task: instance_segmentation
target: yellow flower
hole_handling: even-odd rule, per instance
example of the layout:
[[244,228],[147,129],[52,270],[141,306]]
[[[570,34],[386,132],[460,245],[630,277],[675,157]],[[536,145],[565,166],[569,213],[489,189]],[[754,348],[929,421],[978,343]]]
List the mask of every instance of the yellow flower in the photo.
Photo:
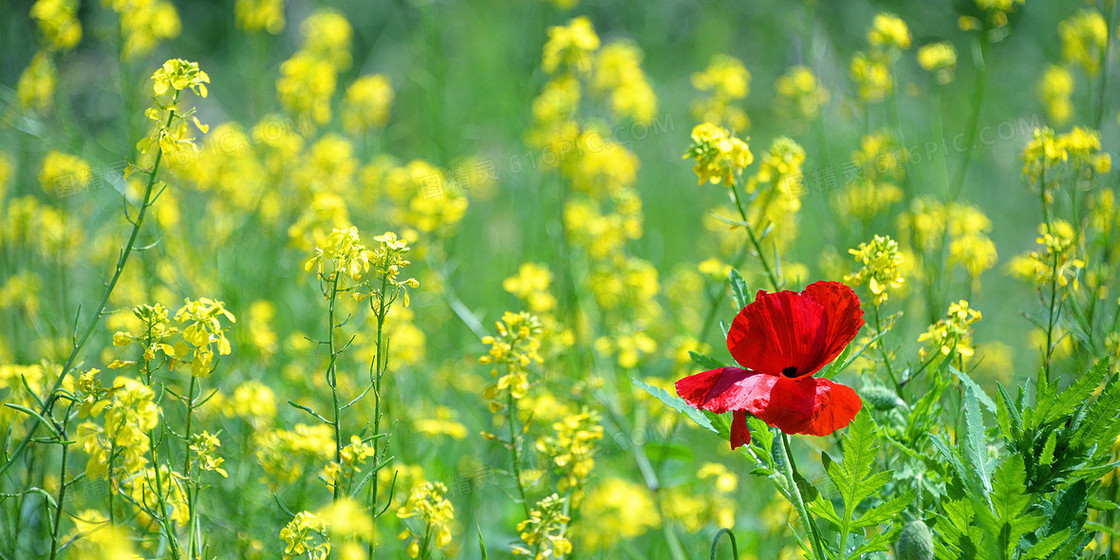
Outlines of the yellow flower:
[[866,284],[873,297],[873,302],[877,307],[887,300],[889,291],[900,288],[904,282],[900,269],[903,259],[897,242],[888,236],[875,235],[872,241],[863,243],[857,248],[848,250],[862,266],[859,272],[845,276],[844,282],[854,285]]
[[354,81],[346,91],[342,109],[342,118],[347,131],[357,136],[365,133],[371,129],[384,127],[388,119],[390,107],[394,98],[394,93],[389,78],[380,74],[375,74],[361,77]]
[[553,26],[548,29],[548,40],[543,48],[542,67],[548,74],[566,73],[574,70],[584,75],[591,69],[591,54],[599,48],[600,42],[589,19],[582,16],[571,20],[567,26]]
[[406,523],[406,528],[399,536],[399,540],[408,540],[407,554],[412,558],[417,558],[423,553],[424,557],[429,557],[433,549],[446,549],[452,540],[451,526],[454,520],[454,507],[443,495],[448,491],[444,483],[423,481],[413,487],[405,504],[398,509],[397,517],[403,520],[413,519],[415,523]]
[[92,182],[92,170],[89,164],[81,157],[52,150],[47,153],[43,161],[38,178],[41,187],[43,191],[54,196],[62,197],[86,191]]
[[909,49],[911,42],[911,37],[907,25],[903,20],[892,14],[880,13],[875,16],[872,27],[867,34],[867,40],[873,47],[892,47],[900,49]]
[[580,510],[583,515],[573,529],[573,533],[581,544],[589,551],[610,549],[620,540],[632,540],[661,525],[661,518],[649,490],[642,485],[615,477],[605,479],[588,492],[581,505]]
[[39,29],[51,49],[63,51],[68,50],[76,46],[82,36],[82,28],[77,16],[78,5],[76,0],[37,0],[30,10],[31,17],[38,21]]
[[53,97],[56,85],[56,68],[49,54],[45,52],[37,52],[30,64],[20,75],[16,88],[16,98],[21,109],[32,109],[38,111],[45,111],[53,106]]
[[657,107],[657,99],[640,66],[643,54],[635,44],[624,42],[616,42],[608,45],[599,51],[595,59],[595,72],[592,86],[598,93],[608,93],[612,110],[617,116],[629,118],[638,123],[649,123],[654,118]]
[[1104,18],[1099,12],[1092,10],[1081,10],[1059,24],[1059,34],[1061,38],[1063,59],[1068,63],[1081,65],[1089,76],[1094,76],[1100,71],[1100,67],[1108,41],[1108,27]]
[[954,352],[964,359],[972,357],[975,351],[971,338],[970,326],[982,318],[981,313],[971,308],[966,300],[962,300],[950,304],[946,316],[928,327],[927,331],[920,335],[917,340],[928,344],[919,350],[919,358],[924,361],[932,353],[937,354],[937,359],[947,358]]
[[284,12],[284,0],[236,0],[234,9],[235,13],[235,21],[239,28],[248,31],[253,31],[263,29],[274,35],[282,31],[285,25]]
[[939,83],[946,84],[952,80],[957,61],[957,53],[952,44],[946,41],[928,44],[918,50],[917,57],[919,64],[924,70],[934,73]]
[[691,74],[691,80],[693,87],[702,92],[708,92],[708,96],[694,103],[692,108],[693,116],[702,122],[708,122],[727,126],[733,130],[744,130],[749,127],[749,119],[743,109],[731,104],[745,98],[749,93],[750,73],[739,59],[725,54],[715,54],[704,71]]
[[777,79],[775,86],[779,101],[779,107],[787,110],[792,107],[793,112],[805,119],[815,119],[819,114],[821,108],[827,103],[829,96],[828,92],[807,66],[798,65],[789,68],[784,74]]
[[695,126],[691,134],[693,143],[683,158],[691,158],[695,160],[694,170],[699,178],[698,185],[708,181],[714,184],[722,183],[730,187],[742,170],[753,162],[753,156],[746,142],[733,136],[725,129],[711,123],[705,123]]
[[1046,106],[1049,118],[1056,124],[1063,124],[1069,121],[1073,114],[1074,109],[1071,99],[1074,87],[1073,75],[1063,66],[1050,65],[1038,83],[1038,94]]

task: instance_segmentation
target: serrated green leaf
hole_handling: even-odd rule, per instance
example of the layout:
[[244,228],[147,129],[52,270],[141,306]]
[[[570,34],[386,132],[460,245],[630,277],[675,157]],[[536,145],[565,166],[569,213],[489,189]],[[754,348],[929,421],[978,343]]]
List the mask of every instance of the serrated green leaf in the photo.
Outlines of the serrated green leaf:
[[1038,428],[1072,413],[1079,406],[1089,398],[1104,377],[1108,370],[1108,364],[1107,359],[1102,359],[1083,375],[1077,377],[1073,383],[1063,391],[1058,392],[1056,384],[1052,386],[1045,385],[1045,380],[1041,380],[1038,401],[1033,415],[1034,419],[1033,428]]
[[954,471],[961,483],[963,488],[970,491],[972,486],[972,478],[965,469],[957,453],[943,438],[943,434],[933,434],[930,439],[934,447]]
[[1113,375],[1108,381],[1105,388],[1090,407],[1087,412],[1081,428],[1075,433],[1071,445],[1075,446],[1083,443],[1088,446],[1096,445],[1107,450],[1120,433],[1120,417],[1117,413],[1120,409],[1120,377]]
[[997,415],[997,408],[995,403],[971,377],[966,373],[950,365],[949,369],[961,382],[961,384],[974,390],[979,401],[991,414]]
[[858,520],[859,527],[866,527],[888,522],[906,509],[909,505],[913,503],[917,495],[914,490],[910,490],[870,509],[863,514]]
[[735,268],[731,268],[729,275],[729,281],[731,289],[731,294],[737,308],[741,309],[745,307],[751,302],[751,298],[748,286],[745,280]]
[[1011,558],[1022,537],[1043,525],[1045,520],[1042,516],[1026,514],[1031,503],[1031,496],[1027,493],[1025,483],[1026,472],[1022,458],[1017,455],[1012,455],[1007,457],[996,471],[992,481],[991,510],[984,508],[977,508],[977,516],[978,526],[984,531],[986,536],[980,544],[999,558]]
[[1057,533],[1052,534],[1040,540],[1028,549],[1026,553],[1022,558],[1025,560],[1033,560],[1043,558],[1047,556],[1060,546],[1069,538],[1070,532],[1067,528]]
[[964,424],[965,430],[962,440],[964,465],[973,475],[978,482],[986,500],[991,503],[990,495],[992,491],[987,468],[987,460],[988,456],[983,419],[979,406],[976,390],[966,384],[964,394]]
[[1051,465],[1054,461],[1054,452],[1057,441],[1057,432],[1051,431],[1047,438],[1042,451],[1039,457],[1039,463],[1043,465]]
[[712,369],[718,369],[724,367],[728,367],[728,365],[724,364],[713,358],[702,353],[690,350],[689,355],[693,362],[702,367]]
[[632,378],[632,383],[671,408],[686,415],[698,425],[711,431],[718,434],[719,432],[712,424],[710,420],[699,410],[687,404],[684,400],[677,396],[670,394],[662,389],[648,384],[636,378]]
[[1004,434],[1007,439],[1017,439],[1022,432],[1023,419],[1019,412],[1019,407],[1007,392],[1003,385],[997,383],[998,394],[1001,396],[1001,406],[999,408],[999,415],[1003,424],[1003,417],[1006,413],[1006,419],[1007,429]]

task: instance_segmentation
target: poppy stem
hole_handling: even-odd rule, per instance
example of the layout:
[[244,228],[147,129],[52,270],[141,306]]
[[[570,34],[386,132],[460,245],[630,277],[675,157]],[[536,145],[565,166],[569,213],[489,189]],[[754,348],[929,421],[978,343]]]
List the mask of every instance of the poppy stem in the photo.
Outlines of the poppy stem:
[[780,440],[785,461],[783,461],[783,473],[786,477],[789,496],[804,525],[812,537],[813,555],[815,559],[828,560],[821,541],[819,532],[812,518],[809,513],[797,482],[798,472],[790,448],[788,435],[782,431]]

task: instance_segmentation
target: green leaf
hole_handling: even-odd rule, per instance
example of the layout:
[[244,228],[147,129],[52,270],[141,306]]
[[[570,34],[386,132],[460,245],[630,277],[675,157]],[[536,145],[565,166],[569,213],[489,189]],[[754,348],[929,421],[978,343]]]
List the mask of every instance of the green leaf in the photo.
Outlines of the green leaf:
[[987,469],[987,444],[985,438],[985,429],[981,412],[979,408],[977,393],[973,387],[966,385],[964,395],[964,436],[961,443],[964,449],[963,457],[965,461],[965,466],[978,482],[986,500],[991,503],[990,495],[992,490]]
[[967,490],[971,489],[973,479],[965,469],[957,453],[944,439],[942,434],[931,435],[931,442],[935,448],[954,471],[961,483],[963,488]]
[[974,390],[978,399],[991,414],[996,415],[998,411],[995,403],[971,377],[966,373],[950,365],[949,370],[959,379],[964,386]]
[[1051,431],[1047,438],[1042,451],[1039,457],[1039,463],[1042,465],[1051,465],[1054,461],[1054,453],[1057,441],[1057,432]]
[[1025,560],[1032,560],[1044,558],[1050,554],[1067,540],[1070,535],[1069,529],[1065,529],[1057,533],[1052,534],[1040,540],[1027,550],[1026,555],[1022,557]]
[[670,394],[661,388],[655,387],[643,382],[637,378],[633,378],[632,383],[645,391],[671,408],[686,415],[698,425],[715,433],[720,433],[712,424],[710,420],[699,410],[687,404],[684,400],[677,396]]
[[1022,537],[1042,526],[1046,519],[1040,516],[1026,514],[1031,503],[1031,496],[1027,492],[1025,484],[1026,473],[1023,459],[1017,455],[1008,456],[995,473],[992,481],[991,510],[984,508],[977,508],[977,519],[979,527],[985,532],[986,536],[982,541],[989,551],[996,552],[998,558],[1011,558]]
[[1039,392],[1038,401],[1033,415],[1034,421],[1031,427],[1038,428],[1069,415],[1079,406],[1086,402],[1104,377],[1108,370],[1108,359],[1101,359],[1085,374],[1077,377],[1075,381],[1065,390],[1059,393],[1056,384],[1048,386],[1042,382]]
[[42,425],[48,429],[57,437],[62,437],[55,428],[55,424],[31,409],[25,406],[9,402],[5,402],[4,405],[8,407],[24,413],[37,419]]
[[747,306],[752,300],[747,283],[741,275],[735,268],[731,268],[729,275],[729,280],[732,297],[737,308],[741,309]]
[[728,365],[724,364],[713,358],[702,353],[689,350],[689,356],[693,362],[702,367],[712,369],[718,369],[724,367],[728,367]]

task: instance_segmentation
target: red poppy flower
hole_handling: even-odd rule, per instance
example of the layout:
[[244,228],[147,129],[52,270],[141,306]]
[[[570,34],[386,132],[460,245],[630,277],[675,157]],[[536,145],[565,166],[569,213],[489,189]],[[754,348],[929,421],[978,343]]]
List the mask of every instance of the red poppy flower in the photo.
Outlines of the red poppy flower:
[[748,412],[789,434],[826,435],[848,425],[862,406],[861,398],[849,387],[812,375],[836,358],[854,338],[864,323],[860,301],[852,289],[842,283],[821,281],[807,286],[802,292],[784,291],[770,293],[760,290],[755,300],[740,311],[729,329],[727,343],[731,354],[743,368],[725,367],[685,377],[676,383],[677,393],[692,406],[718,413],[733,411],[730,439],[733,449],[750,442],[746,421]]

